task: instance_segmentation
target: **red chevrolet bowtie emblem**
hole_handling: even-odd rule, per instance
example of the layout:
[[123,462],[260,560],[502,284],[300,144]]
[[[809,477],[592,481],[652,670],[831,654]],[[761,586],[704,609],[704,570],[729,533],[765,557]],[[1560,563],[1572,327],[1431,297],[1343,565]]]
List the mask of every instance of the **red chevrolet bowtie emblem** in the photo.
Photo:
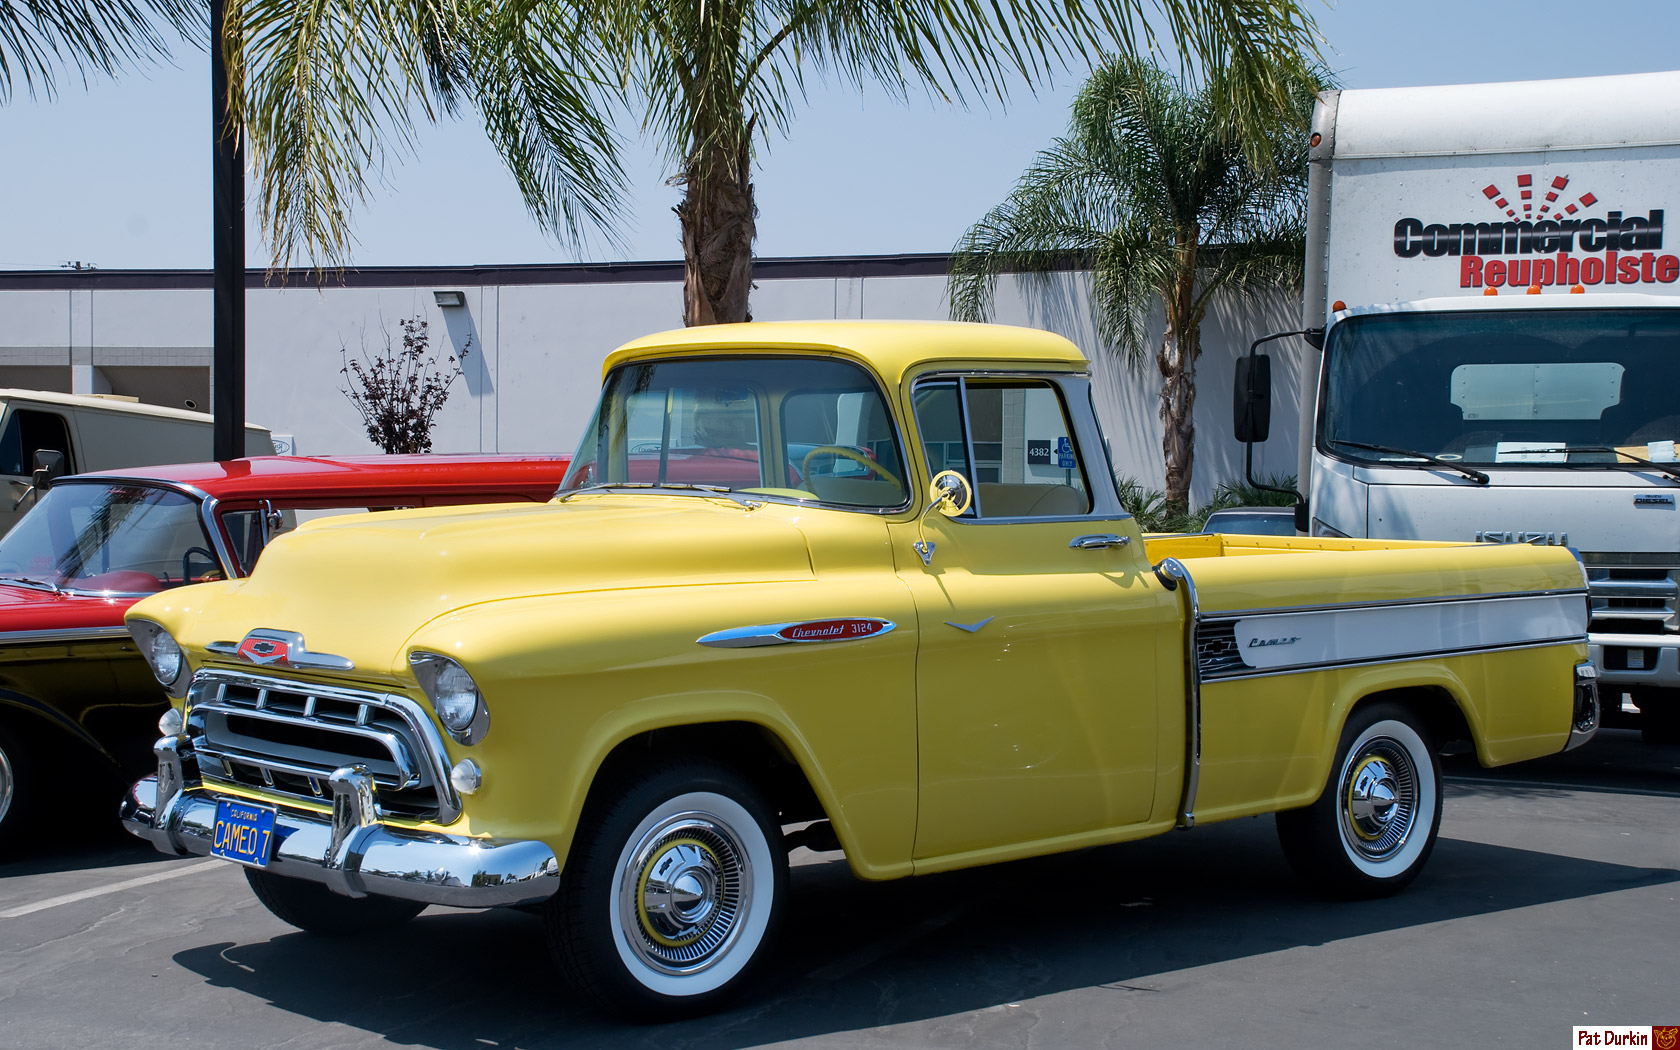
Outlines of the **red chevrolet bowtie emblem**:
[[284,663],[288,654],[288,647],[286,643],[269,639],[247,637],[238,648],[238,655],[247,661],[261,665]]

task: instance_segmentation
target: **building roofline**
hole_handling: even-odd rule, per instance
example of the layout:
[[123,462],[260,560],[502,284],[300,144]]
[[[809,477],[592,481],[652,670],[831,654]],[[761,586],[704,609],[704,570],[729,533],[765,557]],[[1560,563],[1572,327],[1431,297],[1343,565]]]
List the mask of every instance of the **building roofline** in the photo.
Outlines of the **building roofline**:
[[[456,266],[401,266],[361,267],[318,275],[304,268],[284,275],[257,269],[246,269],[245,288],[396,288],[451,286],[496,286],[678,282],[684,277],[681,260],[609,263],[544,263]],[[210,290],[213,274],[210,269],[55,269],[0,271],[0,290]],[[754,259],[753,268],[756,279],[817,279],[944,276],[948,273],[950,252],[885,255],[824,256]],[[1058,259],[1047,268],[1059,270],[1080,270],[1079,259]]]

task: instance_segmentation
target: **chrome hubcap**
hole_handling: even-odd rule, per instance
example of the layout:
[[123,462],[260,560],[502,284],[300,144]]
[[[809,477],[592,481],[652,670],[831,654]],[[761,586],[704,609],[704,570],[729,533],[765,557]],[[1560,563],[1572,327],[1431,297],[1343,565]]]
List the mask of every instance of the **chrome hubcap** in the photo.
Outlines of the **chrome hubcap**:
[[1345,838],[1354,849],[1372,861],[1385,859],[1400,849],[1408,840],[1416,820],[1418,801],[1417,776],[1410,755],[1399,743],[1385,737],[1368,742],[1345,766],[1342,781],[1342,820]]
[[620,923],[631,948],[648,966],[664,974],[685,975],[702,971],[722,957],[737,938],[752,895],[752,875],[745,848],[732,828],[713,815],[691,811],[665,819],[646,832],[633,846],[621,879],[618,901]]

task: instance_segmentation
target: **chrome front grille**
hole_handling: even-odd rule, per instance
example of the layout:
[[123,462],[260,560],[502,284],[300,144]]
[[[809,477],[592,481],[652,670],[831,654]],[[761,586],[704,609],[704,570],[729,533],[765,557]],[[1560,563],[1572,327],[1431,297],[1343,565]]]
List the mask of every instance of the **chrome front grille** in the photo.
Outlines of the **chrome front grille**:
[[459,815],[459,801],[447,779],[446,754],[437,731],[418,704],[404,696],[276,678],[211,670],[198,673],[188,694],[186,729],[204,775],[274,794],[330,804],[329,776],[340,767],[363,766],[377,785],[377,809],[379,816],[451,822]]
[[1592,631],[1603,633],[1658,633],[1680,629],[1680,582],[1676,578],[1677,570],[1671,568],[1589,564],[1587,571]]

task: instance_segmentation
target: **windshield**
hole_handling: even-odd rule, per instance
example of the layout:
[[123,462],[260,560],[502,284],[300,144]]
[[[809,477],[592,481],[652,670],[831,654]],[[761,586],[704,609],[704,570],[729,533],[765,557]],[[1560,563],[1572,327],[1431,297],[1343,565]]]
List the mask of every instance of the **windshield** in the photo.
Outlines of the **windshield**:
[[1583,309],[1564,311],[1400,313],[1353,317],[1335,326],[1328,346],[1320,427],[1321,448],[1345,458],[1364,462],[1416,462],[1424,456],[1471,466],[1515,466],[1538,464],[1638,465],[1631,457],[1663,463],[1675,462],[1675,441],[1680,435],[1680,311],[1647,309]]
[[61,483],[50,489],[9,534],[0,539],[0,584],[58,590],[133,595],[150,593],[185,583],[224,578],[201,522],[199,501],[177,492],[152,486]]
[[898,508],[908,502],[904,463],[887,405],[869,375],[857,366],[828,357],[719,357],[634,363],[614,370],[607,378],[600,404],[561,487],[561,494],[594,486],[707,486],[774,497],[870,508]]

